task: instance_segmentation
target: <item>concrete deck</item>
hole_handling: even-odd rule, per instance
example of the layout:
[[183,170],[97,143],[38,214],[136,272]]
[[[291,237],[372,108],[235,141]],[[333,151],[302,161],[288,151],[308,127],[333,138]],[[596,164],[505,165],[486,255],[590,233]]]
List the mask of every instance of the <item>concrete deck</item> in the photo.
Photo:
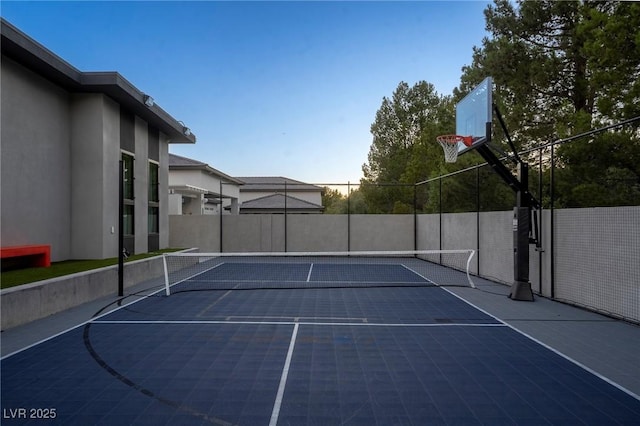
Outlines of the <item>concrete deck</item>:
[[608,317],[576,307],[536,296],[534,302],[515,301],[508,298],[509,287],[477,278],[473,279],[479,289],[463,288],[450,288],[452,292],[477,307],[491,314],[512,327],[606,379],[639,397],[640,393],[640,326]]

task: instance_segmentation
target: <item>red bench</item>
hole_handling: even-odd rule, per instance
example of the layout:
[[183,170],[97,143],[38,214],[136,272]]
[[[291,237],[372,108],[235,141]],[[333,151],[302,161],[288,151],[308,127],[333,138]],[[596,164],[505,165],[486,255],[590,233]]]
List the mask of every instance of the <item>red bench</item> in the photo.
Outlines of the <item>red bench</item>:
[[50,260],[50,245],[27,245],[25,246],[3,247],[0,248],[0,258],[8,260],[22,258],[27,266],[42,267],[49,267],[51,263]]

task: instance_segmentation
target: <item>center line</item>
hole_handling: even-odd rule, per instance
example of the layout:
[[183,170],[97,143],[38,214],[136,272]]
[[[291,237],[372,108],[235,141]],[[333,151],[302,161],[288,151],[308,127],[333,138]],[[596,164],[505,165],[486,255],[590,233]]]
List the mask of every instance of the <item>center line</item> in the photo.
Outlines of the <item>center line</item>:
[[278,421],[279,414],[283,398],[284,393],[289,370],[294,348],[298,330],[299,324],[295,323],[291,339],[282,374],[279,386],[274,405],[269,426],[276,426]]

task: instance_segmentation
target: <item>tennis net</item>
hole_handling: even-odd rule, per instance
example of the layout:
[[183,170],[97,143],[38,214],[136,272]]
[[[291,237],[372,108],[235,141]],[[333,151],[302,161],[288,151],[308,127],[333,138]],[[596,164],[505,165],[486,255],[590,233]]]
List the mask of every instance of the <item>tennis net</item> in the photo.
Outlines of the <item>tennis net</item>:
[[273,289],[363,287],[416,286],[475,286],[471,278],[470,267],[475,250],[429,250],[395,251],[305,252],[210,253],[165,253],[164,258],[165,295],[183,291],[213,290]]

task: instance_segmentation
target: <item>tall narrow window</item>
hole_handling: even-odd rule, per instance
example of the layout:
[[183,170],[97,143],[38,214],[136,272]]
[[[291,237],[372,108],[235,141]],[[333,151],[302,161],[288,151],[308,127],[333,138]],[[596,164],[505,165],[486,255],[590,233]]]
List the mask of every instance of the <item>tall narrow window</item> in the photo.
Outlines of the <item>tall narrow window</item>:
[[125,236],[134,236],[134,206],[129,204],[124,204],[124,222],[123,231]]
[[134,156],[122,152],[122,158],[124,169],[124,186],[123,190],[124,196],[124,228],[123,226],[124,235],[131,236],[135,234],[134,221],[135,214],[134,209]]
[[148,186],[149,192],[148,197],[149,201],[148,212],[148,234],[159,234],[159,167],[157,163],[149,162],[149,173]]
[[149,234],[159,234],[159,207],[153,207],[149,206],[148,211],[148,230]]
[[124,168],[124,199],[134,201],[134,157],[130,155],[123,153],[122,157]]
[[149,166],[149,202],[159,202],[159,165],[150,161]]

